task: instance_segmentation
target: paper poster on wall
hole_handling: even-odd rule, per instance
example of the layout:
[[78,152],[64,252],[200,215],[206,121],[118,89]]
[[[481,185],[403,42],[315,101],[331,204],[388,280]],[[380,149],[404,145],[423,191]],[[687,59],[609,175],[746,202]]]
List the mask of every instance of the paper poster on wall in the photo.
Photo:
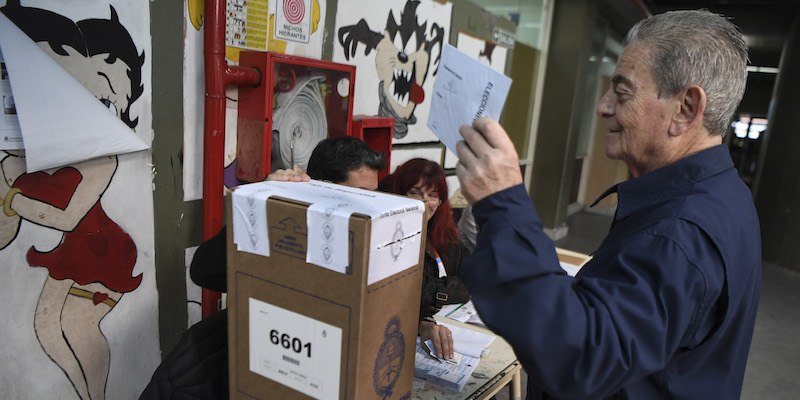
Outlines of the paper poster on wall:
[[311,0],[285,0],[281,1],[275,1],[276,5],[274,29],[274,37],[276,38],[293,42],[308,43],[310,39],[311,31],[312,4]]
[[364,2],[360,0],[339,0],[336,19],[333,61],[357,65],[354,114],[376,115],[394,118],[393,144],[438,141],[436,137],[426,126],[430,104],[430,95],[436,76],[443,45],[448,42],[452,4],[433,1],[424,2],[399,0]]
[[[14,109],[18,116],[26,151],[26,164],[28,173],[66,165],[104,156],[120,154],[147,149],[149,145],[142,140],[126,125],[76,79],[73,74],[81,78],[88,74],[98,75],[97,71],[88,72],[81,63],[68,63],[73,71],[68,72],[4,15],[0,13],[0,47],[4,55],[4,62],[14,94]],[[119,71],[112,65],[102,72],[107,76]],[[84,81],[91,82],[93,77],[86,77]]]
[[268,0],[226,0],[226,45],[248,49],[265,51],[267,47],[268,31],[269,31],[268,4]]
[[2,101],[2,114],[0,117],[0,149],[4,150],[15,149],[23,149],[23,142],[17,114],[16,107],[11,88],[7,68],[0,50],[0,98]]
[[457,47],[459,50],[489,66],[496,71],[505,75],[505,68],[508,50],[506,46],[472,36],[463,32],[458,32]]

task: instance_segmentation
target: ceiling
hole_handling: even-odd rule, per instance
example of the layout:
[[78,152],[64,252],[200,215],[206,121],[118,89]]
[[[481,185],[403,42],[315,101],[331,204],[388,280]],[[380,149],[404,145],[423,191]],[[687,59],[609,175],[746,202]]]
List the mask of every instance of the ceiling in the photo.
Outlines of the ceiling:
[[800,9],[800,0],[606,0],[606,4],[618,8],[627,8],[623,11],[619,10],[616,15],[625,15],[624,19],[636,21],[647,14],[655,14],[671,10],[704,8],[731,18],[734,23],[741,29],[750,48],[750,58],[752,66],[773,67],[778,66],[783,45],[796,15]]

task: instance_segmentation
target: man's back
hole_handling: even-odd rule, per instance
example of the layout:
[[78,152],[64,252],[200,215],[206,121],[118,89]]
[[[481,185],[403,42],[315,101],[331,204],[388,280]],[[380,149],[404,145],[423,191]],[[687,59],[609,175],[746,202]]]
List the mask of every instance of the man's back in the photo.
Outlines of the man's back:
[[[629,359],[644,365],[652,374],[623,388],[629,398],[689,397],[694,398],[738,398],[753,330],[759,295],[761,257],[758,220],[750,192],[738,177],[725,147],[719,146],[618,186],[619,206],[611,231],[592,261],[578,275],[580,289],[590,293],[616,291],[636,292],[635,302],[606,301],[610,313],[617,316],[616,323],[629,325],[616,328],[629,334],[622,336],[642,344],[622,347],[631,352]],[[643,352],[644,348],[661,350],[650,354]]]

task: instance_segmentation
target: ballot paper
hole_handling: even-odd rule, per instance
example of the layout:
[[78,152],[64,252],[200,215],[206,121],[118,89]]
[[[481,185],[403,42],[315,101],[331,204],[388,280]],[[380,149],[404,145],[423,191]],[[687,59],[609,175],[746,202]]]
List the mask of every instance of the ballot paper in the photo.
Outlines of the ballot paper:
[[429,354],[434,358],[441,362],[449,363],[455,365],[459,365],[461,362],[464,356],[463,354],[456,352],[453,353],[453,358],[449,359],[446,359],[438,356],[436,352],[434,343],[431,339],[425,340],[425,344],[429,350]]
[[443,362],[427,353],[420,344],[419,338],[417,338],[414,371],[414,379],[418,381],[422,381],[433,384],[452,391],[461,391],[464,387],[467,381],[476,368],[480,360],[479,357],[462,356],[458,364]]
[[438,322],[438,324],[446,327],[451,331],[453,340],[453,350],[466,356],[477,358],[488,353],[488,348],[495,338],[496,335],[479,332],[475,330],[463,328],[445,323]]
[[443,50],[434,87],[429,116],[427,125],[450,151],[456,154],[456,143],[462,139],[459,133],[459,127],[463,125],[471,125],[475,119],[486,117],[496,120],[500,117],[512,80],[490,67],[447,44]]

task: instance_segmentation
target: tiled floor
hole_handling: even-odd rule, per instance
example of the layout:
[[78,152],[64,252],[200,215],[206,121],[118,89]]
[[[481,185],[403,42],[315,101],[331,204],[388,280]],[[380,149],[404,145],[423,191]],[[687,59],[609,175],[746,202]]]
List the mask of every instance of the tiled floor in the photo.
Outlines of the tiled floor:
[[[765,262],[762,273],[762,288],[755,330],[741,395],[741,400],[786,400],[800,398],[800,376],[797,371],[800,367],[800,273]],[[597,248],[610,227],[611,217],[587,212],[579,212],[568,218],[569,231],[567,236],[557,241],[556,246],[588,254]],[[495,397],[499,400],[510,399],[510,394],[506,388]],[[523,370],[523,400],[525,397],[527,378]]]

